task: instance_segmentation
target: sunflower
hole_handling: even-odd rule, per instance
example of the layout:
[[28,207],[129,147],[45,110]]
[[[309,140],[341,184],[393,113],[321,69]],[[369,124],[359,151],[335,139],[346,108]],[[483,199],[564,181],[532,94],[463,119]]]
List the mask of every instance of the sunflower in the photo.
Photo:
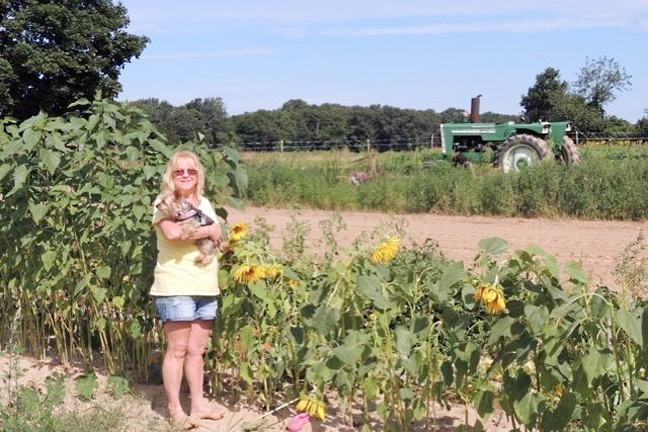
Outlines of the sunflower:
[[495,284],[493,285],[484,284],[478,287],[475,291],[474,296],[476,300],[481,302],[485,305],[487,312],[494,314],[498,314],[505,310],[506,306],[506,300],[502,289]]
[[325,403],[311,396],[307,396],[300,399],[296,407],[297,411],[302,412],[307,412],[310,416],[317,417],[321,420],[325,420]]
[[498,314],[502,312],[506,309],[506,301],[504,296],[501,291],[497,293],[497,298],[493,301],[489,303],[486,303],[486,308],[489,313],[494,314]]
[[400,237],[391,237],[382,241],[378,247],[374,249],[371,255],[371,259],[372,263],[377,264],[385,264],[392,260],[397,254],[399,249],[400,243]]
[[272,278],[274,278],[282,276],[284,272],[284,270],[282,266],[277,264],[275,264],[271,265],[263,266],[263,270],[265,274],[265,277]]
[[247,229],[249,224],[241,223],[235,223],[230,227],[229,234],[229,238],[232,243],[237,242],[246,237],[248,233]]
[[234,280],[238,282],[245,283],[250,283],[255,282],[267,276],[263,267],[255,265],[246,264],[242,265],[234,271]]

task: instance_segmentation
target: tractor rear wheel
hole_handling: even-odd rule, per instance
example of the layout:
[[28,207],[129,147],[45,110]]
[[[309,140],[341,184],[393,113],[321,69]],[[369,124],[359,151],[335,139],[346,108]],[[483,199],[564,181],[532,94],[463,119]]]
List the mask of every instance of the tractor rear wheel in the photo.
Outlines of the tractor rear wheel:
[[510,137],[503,143],[498,152],[499,154],[498,161],[504,173],[515,171],[519,171],[525,167],[538,165],[550,152],[547,143],[542,139],[532,135],[526,134],[518,134]]
[[565,136],[562,144],[560,153],[557,155],[557,159],[561,161],[568,166],[574,166],[580,164],[580,154],[578,148],[574,142],[569,136]]

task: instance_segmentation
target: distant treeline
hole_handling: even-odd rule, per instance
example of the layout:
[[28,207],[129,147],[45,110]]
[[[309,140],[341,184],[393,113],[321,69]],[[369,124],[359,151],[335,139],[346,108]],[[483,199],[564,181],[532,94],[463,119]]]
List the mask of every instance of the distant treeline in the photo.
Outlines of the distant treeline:
[[[311,105],[302,100],[290,100],[277,110],[261,110],[234,116],[228,116],[222,98],[194,99],[186,105],[175,107],[167,102],[156,99],[137,100],[133,103],[145,111],[172,143],[189,140],[196,133],[201,133],[208,144],[215,146],[225,143],[234,144],[244,147],[266,147],[271,143],[299,143],[303,146],[311,148],[334,146],[339,143],[352,143],[360,145],[368,140],[386,146],[392,143],[419,141],[429,143],[433,134],[438,133],[440,123],[464,121],[465,113],[464,109],[450,108],[443,111],[403,109],[382,105],[372,105],[367,107],[333,104]],[[508,115],[486,112],[481,115],[483,122],[520,121],[519,116]]]
[[[359,150],[369,141],[373,147],[382,150],[429,146],[435,139],[438,146],[439,124],[466,121],[466,110],[457,108],[449,108],[443,111],[404,109],[382,105],[372,105],[367,107],[332,104],[311,105],[300,99],[288,100],[281,108],[274,110],[261,110],[234,116],[228,116],[225,105],[221,98],[196,99],[184,105],[176,107],[165,101],[152,98],[132,102],[150,116],[151,120],[168,138],[171,144],[187,141],[197,133],[202,134],[207,144],[214,147],[224,144],[234,145],[244,150],[274,150],[285,144],[287,150],[303,149],[308,150],[346,147]],[[610,122],[608,132],[639,135],[648,135],[648,121],[634,125],[614,117]],[[483,122],[524,121],[520,116],[485,112],[480,115]],[[605,133],[605,128],[595,133]]]

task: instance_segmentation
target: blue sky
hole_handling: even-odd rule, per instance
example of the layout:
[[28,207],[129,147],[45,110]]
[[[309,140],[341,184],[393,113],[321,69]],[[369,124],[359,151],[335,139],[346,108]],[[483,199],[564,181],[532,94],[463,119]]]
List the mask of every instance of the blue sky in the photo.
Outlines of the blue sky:
[[148,36],[151,40],[141,57],[125,65],[120,78],[123,88],[119,101],[154,97],[179,106],[195,98],[222,97],[230,116],[262,109],[276,109],[289,99],[302,99],[311,104],[334,103],[365,106],[377,104],[402,108],[443,110],[450,107],[469,110],[471,97],[482,93],[481,110],[510,114],[521,113],[520,98],[534,84],[536,76],[549,66],[558,69],[563,80],[572,83],[587,60],[605,56],[613,58],[631,75],[632,89],[617,94],[617,99],[605,106],[607,112],[633,122],[644,116],[648,103],[648,0],[467,0],[461,1],[397,0],[236,0],[232,1],[200,0],[121,0],[131,20],[128,32]]

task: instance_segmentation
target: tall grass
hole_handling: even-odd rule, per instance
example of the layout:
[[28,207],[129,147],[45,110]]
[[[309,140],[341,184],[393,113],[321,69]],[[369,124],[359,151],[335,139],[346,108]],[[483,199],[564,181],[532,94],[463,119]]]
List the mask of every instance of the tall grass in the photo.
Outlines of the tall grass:
[[431,151],[380,154],[378,165],[379,176],[358,186],[351,184],[347,178],[355,171],[368,171],[365,162],[350,164],[334,156],[328,159],[319,154],[316,164],[310,161],[307,154],[293,155],[289,164],[281,160],[281,156],[271,157],[267,155],[261,163],[253,160],[248,161],[249,182],[248,199],[251,204],[274,207],[305,207],[336,210],[367,210],[409,213],[431,212],[461,215],[479,214],[524,217],[567,217],[591,219],[640,220],[648,217],[648,165],[648,151],[638,146],[582,150],[582,163],[576,167],[566,167],[557,163],[545,164],[513,174],[506,174],[487,164],[463,168],[455,166],[448,160],[439,160],[439,153]]

